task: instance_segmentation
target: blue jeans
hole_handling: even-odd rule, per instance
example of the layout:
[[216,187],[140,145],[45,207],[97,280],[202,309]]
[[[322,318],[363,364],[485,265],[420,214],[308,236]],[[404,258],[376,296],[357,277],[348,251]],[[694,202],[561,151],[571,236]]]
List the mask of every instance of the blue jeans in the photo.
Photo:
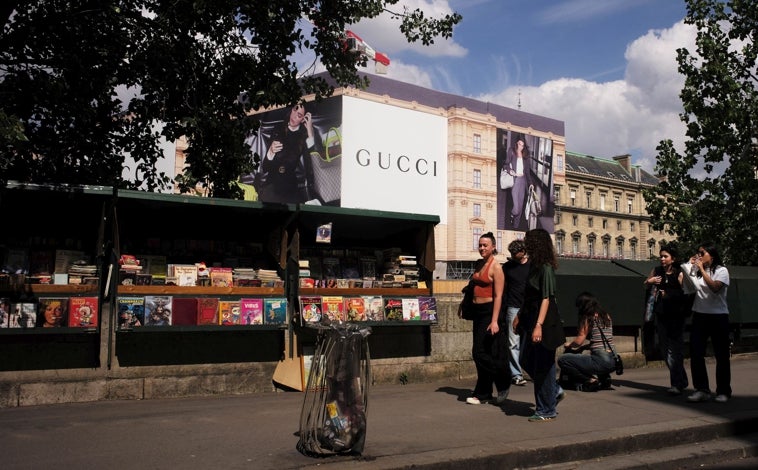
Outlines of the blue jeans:
[[662,355],[670,372],[670,385],[684,391],[689,385],[687,374],[684,365],[684,357],[683,353],[684,345],[683,334],[685,321],[683,317],[676,317],[669,319],[659,317],[656,320],[656,326],[659,343]]
[[604,350],[594,350],[591,354],[571,353],[564,353],[558,359],[558,365],[561,370],[561,375],[568,375],[569,379],[578,383],[584,383],[590,380],[594,375],[601,379],[604,376],[609,376],[615,369],[615,362],[611,353]]
[[513,377],[522,377],[523,375],[519,362],[520,352],[520,337],[513,329],[513,322],[520,309],[517,307],[507,307],[506,320],[508,328],[509,365],[512,378]]
[[730,384],[731,379],[730,364],[729,314],[708,314],[693,312],[690,338],[691,356],[691,368],[693,387],[698,391],[710,392],[708,376],[705,360],[706,344],[709,336],[711,337],[716,364],[716,394],[731,396],[732,392]]
[[531,341],[531,335],[527,332],[521,336],[521,350],[520,363],[524,370],[532,377],[534,383],[535,415],[551,418],[556,416],[557,396],[560,392],[556,378],[555,350],[546,348],[540,344],[536,344]]

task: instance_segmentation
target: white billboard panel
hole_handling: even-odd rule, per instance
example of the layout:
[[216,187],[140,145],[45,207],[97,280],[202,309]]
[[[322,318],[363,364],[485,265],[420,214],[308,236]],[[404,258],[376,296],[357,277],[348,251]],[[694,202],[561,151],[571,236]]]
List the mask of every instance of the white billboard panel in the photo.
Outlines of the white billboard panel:
[[447,121],[445,117],[350,97],[343,97],[342,110],[342,184],[341,207],[438,215],[442,224],[446,224],[447,206]]

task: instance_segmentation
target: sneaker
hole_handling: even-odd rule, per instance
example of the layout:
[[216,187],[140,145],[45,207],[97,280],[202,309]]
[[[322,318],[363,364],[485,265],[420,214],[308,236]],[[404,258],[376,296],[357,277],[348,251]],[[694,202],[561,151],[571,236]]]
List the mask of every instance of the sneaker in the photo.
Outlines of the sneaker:
[[513,378],[512,383],[514,385],[520,386],[524,386],[528,383],[527,382],[523,377],[519,376]]
[[476,397],[472,397],[474,396],[466,398],[466,402],[467,404],[476,405],[480,405],[481,403],[481,401]]
[[716,402],[721,403],[726,403],[729,399],[729,397],[727,395],[723,394],[718,394],[714,399]]
[[561,389],[556,398],[556,404],[560,403],[565,397],[566,395],[564,390],[562,389]]
[[682,390],[677,387],[671,387],[666,391],[669,395],[676,396],[680,395],[682,394]]
[[711,398],[710,393],[705,392],[698,390],[692,394],[687,397],[687,401],[692,402],[700,402],[709,401]]
[[501,405],[507,400],[509,393],[509,389],[506,390],[498,392],[498,394],[494,401],[495,401],[495,404],[500,405]]
[[528,418],[528,421],[533,422],[538,422],[547,421],[555,419],[555,417],[548,417],[535,414]]

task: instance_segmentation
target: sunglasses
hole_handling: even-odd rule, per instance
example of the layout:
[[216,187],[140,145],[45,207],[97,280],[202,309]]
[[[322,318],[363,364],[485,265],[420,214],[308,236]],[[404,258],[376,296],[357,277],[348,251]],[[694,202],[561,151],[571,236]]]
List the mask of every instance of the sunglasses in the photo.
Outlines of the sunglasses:
[[701,256],[705,256],[707,253],[706,251],[702,250],[701,250],[697,253]]

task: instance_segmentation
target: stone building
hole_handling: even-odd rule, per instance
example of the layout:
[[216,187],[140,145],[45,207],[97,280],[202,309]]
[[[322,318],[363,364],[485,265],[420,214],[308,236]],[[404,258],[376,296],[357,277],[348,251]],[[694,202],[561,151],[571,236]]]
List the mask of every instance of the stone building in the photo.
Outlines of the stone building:
[[658,184],[657,178],[635,165],[631,165],[631,155],[619,155],[610,160],[567,151],[565,161],[565,181],[554,185],[555,212],[555,241],[558,254],[564,257],[596,259],[619,259],[644,260],[658,257],[658,248],[671,238],[664,231],[653,231],[642,193],[643,189]]

